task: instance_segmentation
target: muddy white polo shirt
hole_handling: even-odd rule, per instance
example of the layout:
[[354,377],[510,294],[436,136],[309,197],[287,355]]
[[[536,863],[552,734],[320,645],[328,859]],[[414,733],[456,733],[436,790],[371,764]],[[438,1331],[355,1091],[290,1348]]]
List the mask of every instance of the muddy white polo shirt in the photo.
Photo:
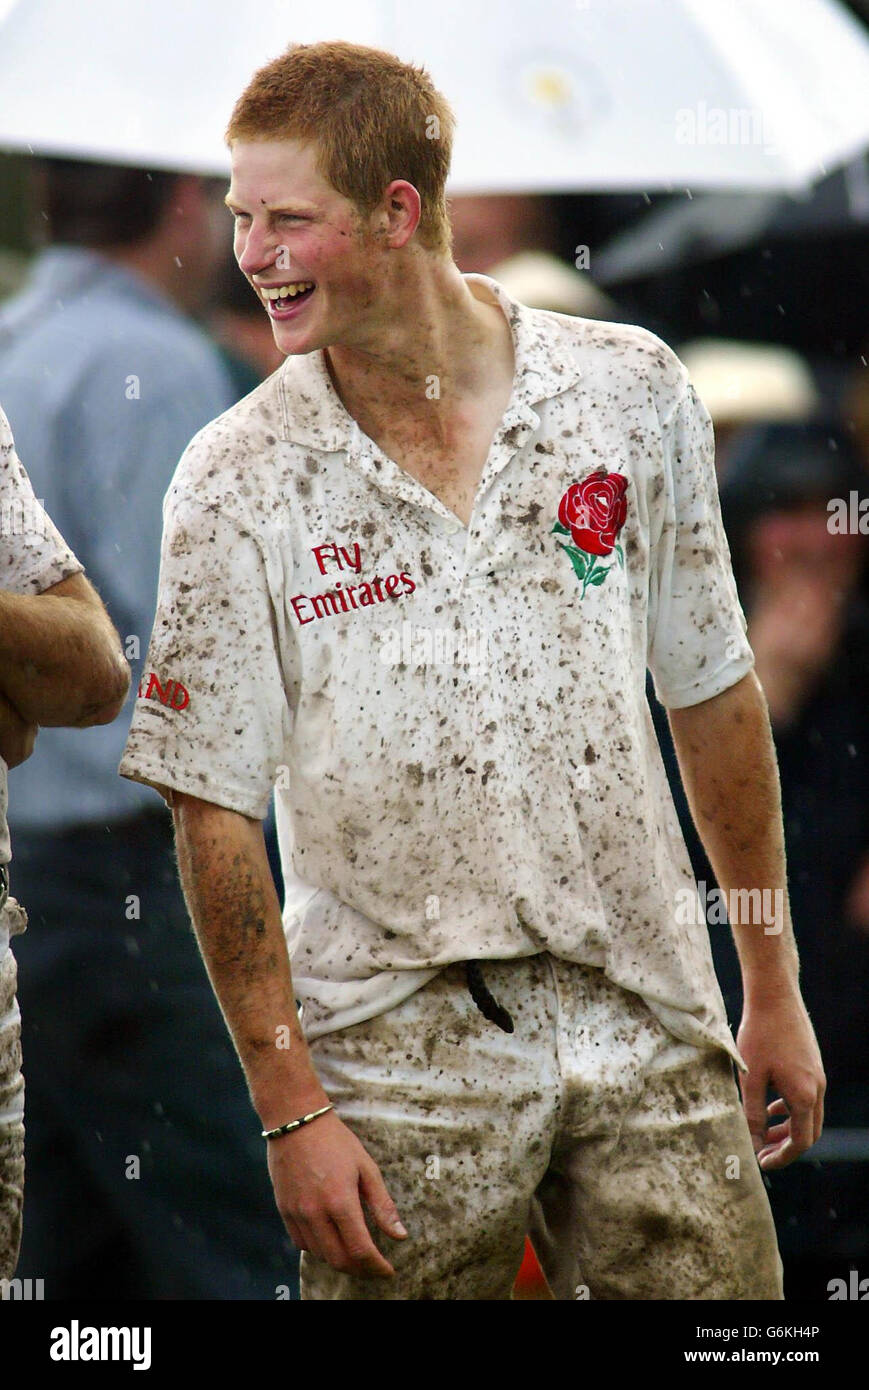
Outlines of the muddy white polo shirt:
[[515,302],[488,276],[467,275],[472,293],[500,304],[512,325],[516,358],[514,388],[481,477],[469,528],[375,445],[343,408],[320,352],[289,357],[271,378],[193,437],[167,495],[158,607],[149,655],[121,771],[124,775],[200,797],[255,819],[265,816],[273,789],[287,892],[284,919],[304,1028],[309,1039],[388,1009],[453,960],[519,957],[541,952],[603,968],[611,980],[641,995],[679,1038],[737,1053],[726,1023],[703,915],[678,910],[695,886],[644,692],[647,665],[665,706],[688,706],[714,697],[742,678],[754,665],[718,508],[711,423],[674,352],[647,330],[535,311]]

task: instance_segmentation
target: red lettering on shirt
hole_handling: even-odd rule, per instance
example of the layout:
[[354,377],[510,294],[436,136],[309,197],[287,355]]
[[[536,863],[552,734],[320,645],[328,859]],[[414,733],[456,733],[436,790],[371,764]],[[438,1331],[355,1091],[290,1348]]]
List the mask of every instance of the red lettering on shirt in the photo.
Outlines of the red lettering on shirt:
[[142,690],[144,682],[140,682],[138,688],[138,697],[142,699],[151,699],[156,697],[160,703],[180,712],[187,707],[190,699],[188,689],[179,681],[170,678],[163,686],[155,673],[148,673],[146,689]]
[[[333,589],[317,594],[300,593],[290,598],[289,602],[300,626],[316,620],[323,620],[397,598],[399,594],[399,586],[403,585],[406,593],[413,593],[417,585],[406,570],[398,574],[390,574],[384,581],[378,576],[358,584],[343,584],[339,580]],[[328,547],[317,547],[314,553],[327,551]]]

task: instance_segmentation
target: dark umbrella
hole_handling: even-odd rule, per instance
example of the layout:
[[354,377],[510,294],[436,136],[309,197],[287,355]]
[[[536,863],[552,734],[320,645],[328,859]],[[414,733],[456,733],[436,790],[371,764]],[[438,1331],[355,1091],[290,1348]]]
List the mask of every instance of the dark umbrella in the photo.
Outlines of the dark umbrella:
[[825,356],[850,367],[858,365],[869,339],[869,163],[865,156],[827,178],[806,199],[761,195],[711,195],[673,200],[664,208],[654,208],[629,229],[606,242],[593,256],[591,270],[595,280],[617,294],[628,318],[666,322],[671,340],[716,336],[778,342],[814,357]]
[[707,194],[679,197],[663,208],[654,210],[599,249],[595,257],[595,279],[600,285],[613,286],[720,259],[737,252],[793,238],[826,238],[852,235],[869,227],[869,154],[865,154],[818,183],[808,195],[750,194]]

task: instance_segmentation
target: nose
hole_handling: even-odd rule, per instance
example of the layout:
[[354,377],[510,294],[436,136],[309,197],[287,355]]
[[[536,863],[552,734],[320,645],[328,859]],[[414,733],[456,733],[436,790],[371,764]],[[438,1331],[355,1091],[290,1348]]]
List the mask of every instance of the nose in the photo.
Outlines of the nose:
[[278,239],[274,232],[270,232],[266,224],[258,224],[254,220],[249,227],[240,229],[237,234],[235,250],[236,258],[240,269],[245,275],[254,276],[265,270],[274,263],[278,244]]

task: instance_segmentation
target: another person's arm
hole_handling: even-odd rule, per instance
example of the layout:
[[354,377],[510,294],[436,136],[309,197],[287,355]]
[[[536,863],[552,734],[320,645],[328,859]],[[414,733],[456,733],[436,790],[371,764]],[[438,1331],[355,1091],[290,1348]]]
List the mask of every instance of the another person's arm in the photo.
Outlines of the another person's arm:
[[129,683],[129,672],[113,627],[98,596],[83,575],[82,566],[44,510],[17,455],[8,419],[0,408],[0,495],[7,518],[0,541],[0,570],[0,755],[10,768],[30,757],[39,725],[86,725],[108,722],[119,714]]
[[82,574],[72,575],[35,596],[0,590],[0,691],[26,725],[84,727],[111,722],[121,710],[129,687],[130,673],[114,628],[98,595]]
[[24,720],[8,699],[0,692],[0,756],[8,769],[14,768],[28,759],[33,752],[38,731],[37,725]]
[[[176,791],[171,796],[182,885],[207,970],[246,1075],[251,1097],[265,1129],[274,1128],[330,1104],[316,1075],[298,1019],[279,905],[266,854],[261,822]],[[375,1246],[365,1223],[361,1202],[365,1201],[382,1231],[395,1239],[406,1235],[377,1167],[353,1133],[331,1111],[298,1130],[268,1142],[268,1164],[278,1209],[296,1246],[317,1255],[338,1270],[359,1275],[389,1276],[395,1271]]]
[[[720,886],[730,903],[753,901],[746,895],[736,899],[732,890],[759,890],[760,899],[781,905],[781,916],[772,926],[764,919],[731,923],[743,974],[744,1008],[737,1041],[750,1073],[740,1077],[744,1105],[759,1162],[766,1169],[782,1168],[815,1143],[822,1132],[825,1079],[818,1044],[801,995],[798,958],[789,911],[779,778],[766,701],[754,671],[730,688],[703,703],[667,711],[691,812]],[[774,1087],[782,1097],[766,1110],[767,1085]],[[786,1117],[768,1129],[769,1117]]]

